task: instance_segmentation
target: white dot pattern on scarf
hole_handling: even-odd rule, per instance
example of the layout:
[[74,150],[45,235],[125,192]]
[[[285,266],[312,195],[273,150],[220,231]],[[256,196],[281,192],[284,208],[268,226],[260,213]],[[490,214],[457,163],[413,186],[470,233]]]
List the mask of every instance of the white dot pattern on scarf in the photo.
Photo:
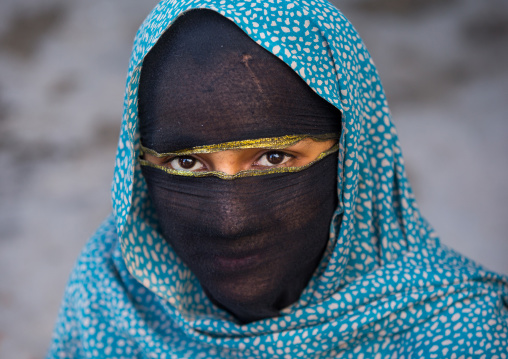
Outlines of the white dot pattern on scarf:
[[[508,278],[485,270],[440,244],[430,227],[420,215],[404,172],[403,158],[380,81],[372,60],[355,30],[341,13],[326,1],[264,1],[189,0],[185,1],[161,1],[141,26],[135,41],[128,75],[125,107],[112,191],[114,214],[106,220],[84,249],[69,282],[48,358],[102,357],[117,358],[428,358],[508,358],[507,323]],[[142,59],[177,16],[191,8],[209,8],[232,20],[255,41],[285,62],[319,95],[342,111],[343,121],[337,186],[340,205],[335,215],[343,214],[341,226],[335,218],[331,225],[329,244],[321,264],[297,303],[283,310],[280,317],[240,325],[229,315],[211,304],[193,275],[156,230],[155,221],[137,159],[139,148],[137,94]]]

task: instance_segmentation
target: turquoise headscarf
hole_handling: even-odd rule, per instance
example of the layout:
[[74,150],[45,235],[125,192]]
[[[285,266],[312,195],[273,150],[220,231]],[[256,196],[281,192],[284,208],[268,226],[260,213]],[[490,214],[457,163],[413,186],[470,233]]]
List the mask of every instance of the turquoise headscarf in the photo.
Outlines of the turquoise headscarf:
[[[102,357],[115,358],[418,358],[466,357],[506,358],[508,354],[508,278],[488,271],[440,244],[432,229],[421,216],[405,174],[402,155],[381,83],[370,55],[353,27],[339,11],[325,0],[266,1],[194,0],[180,1],[162,0],[141,26],[135,40],[128,74],[123,118],[112,191],[114,213],[106,220],[85,247],[71,276],[59,316],[48,358]],[[280,316],[243,325],[208,300],[196,278],[157,231],[156,221],[138,161],[139,145],[137,102],[138,87],[143,59],[164,31],[185,11],[197,8],[211,9],[231,20],[255,41],[290,66],[314,91],[341,111],[343,128],[338,159],[337,191],[342,222],[332,222],[328,246],[321,262],[299,300],[281,311]]]

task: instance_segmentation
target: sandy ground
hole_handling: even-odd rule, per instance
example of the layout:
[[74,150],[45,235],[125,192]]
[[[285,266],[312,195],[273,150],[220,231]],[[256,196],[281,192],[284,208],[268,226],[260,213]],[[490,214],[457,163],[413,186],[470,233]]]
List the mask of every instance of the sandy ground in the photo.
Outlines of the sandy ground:
[[[121,114],[126,69],[132,40],[137,27],[156,1],[118,0],[1,0],[0,6],[0,223],[0,358],[39,358],[44,356],[67,278],[81,247],[110,210],[110,184]],[[408,173],[423,213],[434,226],[445,243],[494,270],[508,274],[508,186],[508,111],[506,107],[508,88],[508,4],[505,0],[459,1],[350,0],[337,3],[356,26],[374,57],[385,86],[404,151]]]

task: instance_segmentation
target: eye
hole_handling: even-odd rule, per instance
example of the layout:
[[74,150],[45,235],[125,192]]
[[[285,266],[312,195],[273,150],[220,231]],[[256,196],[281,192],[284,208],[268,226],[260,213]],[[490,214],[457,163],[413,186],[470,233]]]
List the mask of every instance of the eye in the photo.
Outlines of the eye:
[[181,171],[198,171],[206,169],[205,165],[197,159],[191,156],[180,156],[178,157],[174,157],[168,161],[168,162],[173,169]]
[[256,163],[257,166],[271,167],[278,166],[284,164],[290,160],[292,158],[294,158],[294,156],[283,152],[277,151],[271,151],[264,154],[260,157]]

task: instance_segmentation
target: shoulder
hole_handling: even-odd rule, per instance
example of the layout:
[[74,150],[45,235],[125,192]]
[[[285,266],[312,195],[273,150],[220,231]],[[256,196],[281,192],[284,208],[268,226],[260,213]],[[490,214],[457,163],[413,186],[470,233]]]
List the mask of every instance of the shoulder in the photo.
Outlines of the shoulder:
[[107,282],[111,275],[115,276],[116,271],[113,259],[113,255],[118,246],[118,237],[114,217],[115,216],[111,215],[103,221],[103,222],[96,231],[89,239],[83,248],[75,264],[70,276],[65,293],[64,300],[70,301],[75,305],[83,302],[85,298],[98,294],[98,289],[105,286],[103,282]]
[[102,224],[86,244],[77,260],[69,280],[60,309],[49,352],[47,358],[111,357],[113,347],[112,343],[123,343],[130,348],[130,357],[138,357],[136,346],[125,339],[127,325],[119,320],[122,316],[120,302],[128,303],[125,286],[131,286],[121,258],[115,221],[111,214]]
[[110,215],[99,227],[86,243],[79,256],[72,271],[66,291],[66,295],[82,286],[98,280],[103,277],[104,272],[106,272],[113,267],[112,256],[118,242],[118,237],[115,223],[114,216]]
[[83,248],[76,262],[70,277],[66,292],[66,296],[75,296],[79,297],[81,302],[85,298],[90,297],[96,302],[102,297],[106,297],[112,294],[112,291],[125,291],[125,281],[129,282],[133,279],[127,271],[122,258],[116,223],[114,215],[109,215],[103,222],[96,231],[90,238]]

